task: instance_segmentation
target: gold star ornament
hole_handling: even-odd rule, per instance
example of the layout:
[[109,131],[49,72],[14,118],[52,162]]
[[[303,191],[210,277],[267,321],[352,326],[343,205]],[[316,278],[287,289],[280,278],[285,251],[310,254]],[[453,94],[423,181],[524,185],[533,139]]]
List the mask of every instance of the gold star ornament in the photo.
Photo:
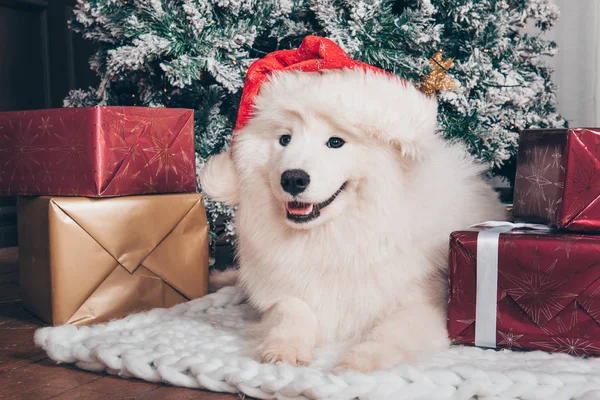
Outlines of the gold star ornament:
[[433,68],[433,70],[427,75],[422,78],[418,88],[422,92],[428,96],[433,96],[438,92],[444,90],[453,90],[456,86],[456,82],[449,76],[447,72],[453,65],[454,58],[443,60],[442,50],[439,50],[429,61]]

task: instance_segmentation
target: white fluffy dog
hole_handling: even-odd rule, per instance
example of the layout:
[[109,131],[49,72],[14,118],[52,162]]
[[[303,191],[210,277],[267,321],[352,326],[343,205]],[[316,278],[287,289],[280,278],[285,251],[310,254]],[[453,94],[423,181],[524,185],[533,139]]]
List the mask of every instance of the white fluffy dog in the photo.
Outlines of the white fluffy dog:
[[492,189],[479,177],[484,168],[475,164],[462,147],[445,142],[436,132],[437,102],[397,79],[361,70],[348,69],[309,73],[289,71],[275,74],[263,85],[256,101],[252,120],[239,132],[231,151],[212,157],[200,173],[201,187],[213,199],[239,206],[236,217],[239,268],[238,283],[246,292],[250,303],[263,315],[254,332],[260,338],[259,357],[264,362],[311,363],[314,347],[330,342],[349,341],[355,344],[339,361],[338,367],[367,371],[390,367],[447,346],[446,314],[447,294],[446,271],[449,233],[478,222],[504,219],[504,210]]

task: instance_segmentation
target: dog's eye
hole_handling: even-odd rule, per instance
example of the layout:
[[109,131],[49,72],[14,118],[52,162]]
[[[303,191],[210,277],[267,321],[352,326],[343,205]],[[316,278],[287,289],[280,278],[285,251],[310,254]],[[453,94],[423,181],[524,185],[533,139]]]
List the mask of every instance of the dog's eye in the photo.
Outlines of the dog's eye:
[[283,147],[287,146],[290,142],[291,140],[291,136],[289,135],[282,135],[279,140],[279,144],[280,142],[281,146],[285,146]]
[[336,137],[332,137],[328,140],[327,145],[328,147],[336,149],[342,147],[345,143],[343,139]]

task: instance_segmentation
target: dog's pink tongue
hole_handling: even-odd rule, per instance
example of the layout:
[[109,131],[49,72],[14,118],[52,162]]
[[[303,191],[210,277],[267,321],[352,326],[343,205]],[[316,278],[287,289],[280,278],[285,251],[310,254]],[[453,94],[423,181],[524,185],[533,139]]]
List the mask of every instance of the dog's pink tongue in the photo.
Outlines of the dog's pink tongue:
[[313,209],[313,205],[311,204],[303,205],[305,204],[291,203],[287,203],[287,209],[290,214],[295,215],[307,215],[311,213]]

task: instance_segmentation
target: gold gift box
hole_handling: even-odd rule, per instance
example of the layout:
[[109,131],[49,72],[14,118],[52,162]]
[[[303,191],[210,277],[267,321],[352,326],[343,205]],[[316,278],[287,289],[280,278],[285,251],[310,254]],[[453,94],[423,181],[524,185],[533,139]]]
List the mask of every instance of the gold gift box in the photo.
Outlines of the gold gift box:
[[165,194],[94,199],[79,197],[21,197],[18,202],[18,227],[20,254],[20,282],[23,305],[45,322],[55,325],[65,324],[86,325],[123,317],[129,314],[159,307],[168,307],[205,295],[208,290],[208,227],[203,200],[201,194]]

